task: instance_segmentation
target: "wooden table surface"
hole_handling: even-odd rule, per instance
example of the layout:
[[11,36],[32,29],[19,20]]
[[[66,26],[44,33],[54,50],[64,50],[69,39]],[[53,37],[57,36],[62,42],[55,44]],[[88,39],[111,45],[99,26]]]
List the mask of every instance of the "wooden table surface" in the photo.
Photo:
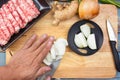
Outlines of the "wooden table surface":
[[[104,35],[104,39],[103,44],[100,50],[93,55],[87,57],[78,55],[72,51],[71,51],[69,47],[67,47],[67,49],[63,58],[58,68],[53,77],[58,78],[108,78],[115,77],[116,73],[116,70],[115,70],[113,58],[108,40],[108,36],[106,28],[106,19],[109,18],[112,23],[113,26],[116,33],[117,35],[118,28],[117,24],[118,26],[117,17],[118,19],[117,13],[117,9],[115,6],[111,5],[107,5],[103,4],[105,5],[101,5],[100,10],[100,14],[95,18],[91,20],[96,21],[94,22],[98,23],[102,30]],[[35,33],[36,34],[40,36],[41,35],[44,33],[46,33],[50,35],[54,35],[56,39],[61,37],[66,39],[68,31],[72,24],[73,24],[77,21],[80,20],[77,15],[70,19],[66,21],[61,22],[58,26],[54,26],[52,25],[53,17],[51,13],[49,13],[41,19],[27,32],[18,40],[12,45],[10,47],[7,51],[6,61],[8,61],[5,63],[8,63],[10,58],[11,58],[10,51],[12,55],[19,49],[21,48],[24,43],[31,35]]]

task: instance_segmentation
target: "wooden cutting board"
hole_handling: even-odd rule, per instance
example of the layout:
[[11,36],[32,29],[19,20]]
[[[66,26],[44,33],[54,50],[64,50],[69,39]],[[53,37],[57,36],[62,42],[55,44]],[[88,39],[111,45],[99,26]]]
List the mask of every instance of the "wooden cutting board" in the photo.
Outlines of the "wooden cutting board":
[[[53,77],[58,78],[108,78],[115,77],[116,73],[115,67],[114,64],[113,58],[108,40],[108,36],[106,28],[106,19],[109,18],[112,23],[117,36],[118,26],[117,17],[118,19],[117,13],[117,9],[115,6],[111,5],[103,4],[105,5],[100,5],[100,13],[96,18],[92,19],[94,21],[99,24],[103,32],[104,36],[104,41],[102,46],[100,50],[93,55],[89,56],[82,56],[78,55],[72,51],[71,51],[69,47],[67,47],[67,49],[63,58],[58,68]],[[69,28],[77,21],[80,20],[77,15],[70,19],[66,21],[61,22],[58,26],[54,26],[52,25],[53,17],[51,13],[51,12],[45,16],[41,19],[26,33],[18,40],[7,50],[6,62],[7,64],[11,56],[10,53],[11,51],[12,55],[19,49],[23,46],[24,42],[33,34],[38,34],[39,36],[43,34],[44,33],[46,33],[50,35],[54,35],[56,39],[57,38],[67,38]]]

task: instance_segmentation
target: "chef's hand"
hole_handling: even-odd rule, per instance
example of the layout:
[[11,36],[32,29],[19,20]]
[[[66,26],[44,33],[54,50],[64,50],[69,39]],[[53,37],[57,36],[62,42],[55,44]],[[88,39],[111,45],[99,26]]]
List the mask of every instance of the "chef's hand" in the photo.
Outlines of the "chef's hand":
[[[21,49],[17,52],[16,53],[12,58],[8,65],[6,66],[8,67],[12,70],[10,71],[13,71],[13,75],[14,77],[15,75],[14,80],[34,80],[38,77],[51,70],[51,68],[47,66],[42,67],[41,64],[44,58],[45,58],[49,51],[53,43],[54,39],[54,37],[49,37],[45,34],[43,35],[38,39],[37,40],[37,35],[33,35],[25,44]],[[50,77],[48,77],[48,80],[50,80]]]

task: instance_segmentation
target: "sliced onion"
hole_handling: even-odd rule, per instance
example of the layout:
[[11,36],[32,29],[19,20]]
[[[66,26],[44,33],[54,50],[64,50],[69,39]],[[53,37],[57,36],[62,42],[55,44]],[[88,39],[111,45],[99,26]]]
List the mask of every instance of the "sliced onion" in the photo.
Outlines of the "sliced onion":
[[74,41],[77,47],[82,48],[87,47],[87,43],[86,39],[82,33],[78,33],[80,34],[75,34],[75,36]]
[[46,65],[51,65],[53,61],[53,60],[50,53],[48,53],[46,57],[43,61]]
[[52,59],[56,59],[56,53],[55,48],[53,43],[51,50],[50,51],[51,57]]
[[68,45],[67,40],[63,39],[58,39],[54,44],[56,53],[58,53],[55,55],[64,55],[66,49],[66,45]]
[[49,62],[46,58],[42,61],[47,65],[48,65],[48,66],[52,64],[52,62]]
[[56,57],[56,61],[63,58],[63,54],[62,56],[60,55]]
[[65,49],[65,45],[61,44],[55,43],[55,49],[57,54],[55,55],[64,55]]
[[67,44],[68,46],[67,40],[63,39],[59,38],[61,39],[59,39],[56,41],[54,43],[50,51],[50,53],[48,53],[48,54],[44,60],[42,61],[47,65],[51,65],[53,61],[58,61],[56,60],[62,59],[63,56],[65,52],[66,48]]
[[81,26],[80,27],[81,32],[85,35],[86,38],[90,35],[91,31],[90,27],[88,26],[90,25],[85,24]]
[[66,46],[68,46],[68,43],[66,39],[60,38],[56,40],[57,43],[61,43],[65,45]]
[[47,54],[46,59],[50,62],[54,61],[53,60],[50,53],[48,53],[48,56]]
[[97,49],[96,43],[95,34],[91,34],[90,36],[89,34],[87,41],[89,48],[93,50]]

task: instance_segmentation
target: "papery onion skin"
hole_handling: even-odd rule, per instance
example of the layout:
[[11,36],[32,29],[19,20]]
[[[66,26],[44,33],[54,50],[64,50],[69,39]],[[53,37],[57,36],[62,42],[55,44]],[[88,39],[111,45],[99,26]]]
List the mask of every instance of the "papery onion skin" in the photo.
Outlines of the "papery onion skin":
[[80,19],[91,19],[95,17],[99,14],[100,6],[98,2],[98,0],[82,0],[79,6],[79,15]]

